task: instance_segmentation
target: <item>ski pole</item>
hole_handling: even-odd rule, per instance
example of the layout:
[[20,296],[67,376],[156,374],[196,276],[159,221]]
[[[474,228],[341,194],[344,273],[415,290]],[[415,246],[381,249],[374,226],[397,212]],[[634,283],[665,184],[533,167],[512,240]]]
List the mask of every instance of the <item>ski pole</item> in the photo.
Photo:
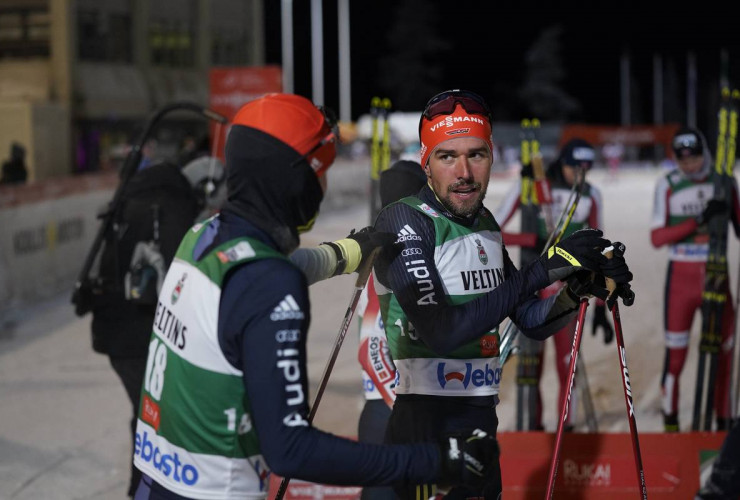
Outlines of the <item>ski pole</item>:
[[[647,492],[641,455],[635,414],[630,381],[626,359],[626,353],[618,304],[615,301],[612,308],[612,315],[618,352],[619,360],[622,372],[622,377],[626,405],[633,448],[636,469],[641,498],[647,499]],[[607,286],[611,280],[607,278]]]
[[585,364],[581,356],[579,356],[577,362],[576,376],[577,384],[577,388],[582,400],[586,423],[589,432],[594,433],[598,432],[598,423],[586,371]]
[[730,372],[732,377],[730,410],[731,408],[731,417],[736,418],[740,417],[740,348],[737,337],[737,321],[738,309],[740,306],[740,268],[739,266],[734,309],[735,318],[734,318],[732,335],[733,341],[733,353],[731,359],[731,364],[732,368]]
[[[626,359],[626,352],[621,322],[621,318],[617,301],[617,295],[612,302],[607,298],[607,304],[611,309],[615,333],[616,342],[621,370],[621,378],[623,383],[625,399],[637,475],[641,498],[647,500],[647,492],[641,455],[630,380]],[[611,278],[606,278],[605,282],[610,295],[617,294],[621,296],[625,305],[631,305],[634,300],[634,295],[628,284],[621,292],[617,291],[616,283]],[[624,246],[620,244],[604,254],[609,258],[615,253],[622,257],[624,251]]]
[[565,423],[568,418],[570,401],[574,383],[577,359],[583,332],[583,324],[588,304],[588,298],[583,298],[580,302],[571,353],[571,357],[569,366],[568,387],[566,395],[562,405],[556,436],[555,445],[549,471],[546,499],[553,499],[554,485],[559,463],[559,457]]
[[[376,247],[368,257],[366,261],[358,270],[358,274],[351,297],[332,350],[319,383],[316,395],[309,411],[307,419],[308,423],[312,423],[334,365],[349,327],[362,292],[366,284],[373,267],[374,260],[381,249]],[[276,493],[275,500],[282,500],[287,490],[290,479],[286,477],[282,479],[278,492]]]
[[[569,368],[568,384],[568,388],[565,399],[562,404],[560,419],[558,425],[554,450],[549,473],[546,499],[552,499],[559,460],[560,451],[564,426],[568,418],[568,409],[572,393],[578,357],[583,330],[583,324],[588,304],[588,298],[582,298],[580,303],[575,330]],[[629,294],[624,295],[623,300],[627,305],[631,305],[634,299],[634,295],[630,289]],[[603,252],[607,257],[611,257],[613,251],[613,247],[609,247]],[[613,291],[616,289],[616,283],[612,280],[608,280]],[[623,252],[623,245],[617,250]],[[614,305],[616,308],[616,301]]]
[[[540,255],[543,255],[550,246],[559,242],[569,225],[580,199],[581,192],[585,181],[585,172],[576,183],[572,186],[568,200],[562,210],[555,225],[555,229],[550,234],[543,250]],[[513,322],[509,321],[500,337],[500,347],[499,364],[503,367],[514,347],[514,340],[519,332]],[[567,218],[563,224],[563,219],[567,213]]]

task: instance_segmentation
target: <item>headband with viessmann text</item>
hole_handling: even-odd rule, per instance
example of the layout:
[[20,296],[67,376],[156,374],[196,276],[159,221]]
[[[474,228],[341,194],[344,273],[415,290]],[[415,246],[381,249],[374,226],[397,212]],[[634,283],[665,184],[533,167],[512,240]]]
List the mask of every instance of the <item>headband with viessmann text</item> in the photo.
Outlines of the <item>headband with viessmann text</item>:
[[432,152],[443,142],[452,139],[463,137],[475,137],[484,141],[491,153],[493,149],[491,133],[491,125],[487,118],[481,115],[468,113],[461,104],[457,104],[453,113],[435,116],[432,120],[422,117],[420,129],[421,154],[421,165],[425,166]]

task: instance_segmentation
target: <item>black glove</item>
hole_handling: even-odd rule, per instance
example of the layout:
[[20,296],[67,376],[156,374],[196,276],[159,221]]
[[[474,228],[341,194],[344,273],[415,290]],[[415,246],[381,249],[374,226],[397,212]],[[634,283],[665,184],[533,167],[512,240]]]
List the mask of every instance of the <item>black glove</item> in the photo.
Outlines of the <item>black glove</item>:
[[603,304],[597,304],[594,309],[594,313],[592,321],[592,335],[595,336],[599,328],[604,329],[604,344],[608,344],[612,342],[614,335],[614,331],[611,325],[607,319],[606,310],[606,306]]
[[708,223],[713,217],[727,211],[728,207],[726,202],[722,200],[714,199],[710,199],[707,203],[703,211],[696,219],[697,223],[700,225]]
[[581,270],[574,273],[567,278],[567,290],[573,298],[577,301],[583,298],[589,299],[593,297],[597,297],[604,300],[608,297],[609,292],[606,288],[604,277],[587,270]]
[[464,485],[474,489],[481,489],[488,480],[485,476],[496,467],[500,452],[496,438],[477,428],[470,433],[456,433],[448,435],[439,441],[442,457],[442,465],[438,484],[443,490],[459,485]]
[[596,229],[580,229],[550,248],[541,258],[548,272],[548,278],[551,283],[559,280],[563,280],[577,271],[584,269],[600,273],[602,265],[608,260],[602,253],[603,249],[610,245],[609,240],[602,238],[603,232]]
[[376,247],[392,247],[395,242],[397,235],[390,233],[376,231],[373,226],[368,226],[358,231],[352,230],[346,238],[332,242],[327,242],[323,243],[332,247],[337,255],[337,265],[334,275],[351,273],[357,270]]
[[631,282],[633,277],[625,260],[624,257],[625,246],[619,242],[615,242],[613,245],[615,249],[611,258],[605,263],[601,267],[602,274],[607,278],[611,279],[617,284],[623,284]]

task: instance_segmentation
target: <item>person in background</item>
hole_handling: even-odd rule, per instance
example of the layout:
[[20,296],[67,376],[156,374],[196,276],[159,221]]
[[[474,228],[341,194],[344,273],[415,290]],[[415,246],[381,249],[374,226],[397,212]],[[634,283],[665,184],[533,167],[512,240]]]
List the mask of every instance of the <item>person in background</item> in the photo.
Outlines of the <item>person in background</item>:
[[[375,230],[397,234],[395,251],[381,253],[375,264],[375,287],[393,361],[397,370],[396,398],[386,431],[386,443],[409,444],[438,439],[450,432],[467,433],[476,428],[495,436],[498,422],[496,410],[500,380],[498,325],[509,316],[524,334],[541,340],[558,331],[574,317],[580,298],[567,286],[549,298],[538,299],[534,293],[554,282],[565,279],[584,269],[612,277],[624,283],[632,279],[624,258],[608,259],[601,252],[611,244],[598,229],[583,229],[564,239],[549,253],[518,270],[509,259],[497,221],[483,205],[493,163],[492,118],[488,105],[478,94],[463,90],[448,90],[431,98],[420,119],[421,164],[427,177],[427,185],[417,194],[383,207],[375,223]],[[494,466],[477,481],[467,481],[452,489],[432,481],[394,484],[395,493],[402,499],[428,498],[445,491],[453,498],[498,499],[503,489],[497,455]]]
[[[585,180],[586,173],[592,168],[595,158],[595,151],[591,144],[581,138],[574,138],[564,144],[556,160],[549,165],[545,173],[552,197],[552,204],[521,206],[521,181],[512,189],[493,214],[503,228],[510,221],[517,209],[521,211],[522,233],[503,233],[504,244],[521,246],[521,265],[525,266],[540,256],[559,216],[568,207],[573,186],[581,190],[581,196],[572,218],[563,235],[565,237],[582,228],[603,229],[603,204],[600,190]],[[528,358],[518,373],[518,383],[536,386],[533,414],[524,426],[524,430],[544,430],[542,414],[542,400],[540,384],[543,369],[544,353],[543,343],[520,336],[520,359]],[[557,415],[567,392],[570,358],[575,328],[575,318],[552,336],[555,352],[556,367],[560,389],[557,410]],[[613,340],[613,329],[607,317],[605,302],[596,298],[591,327],[593,336],[602,329],[605,345]],[[566,429],[573,429],[577,406],[577,392],[572,392]],[[557,281],[538,293],[544,298],[558,292],[565,284]],[[531,165],[525,165],[522,175],[531,175]]]
[[160,163],[136,172],[124,189],[119,206],[114,208],[114,222],[104,236],[99,268],[92,299],[92,316],[91,329],[93,350],[108,357],[111,366],[120,380],[131,404],[130,432],[132,436],[131,472],[127,495],[133,496],[140,480],[140,473],[133,465],[133,447],[135,440],[136,419],[139,413],[140,392],[144,377],[152,325],[155,317],[157,295],[166,271],[173,259],[181,239],[194,222],[199,210],[198,202],[192,187],[177,165],[169,163]]
[[718,456],[712,466],[711,474],[707,482],[697,493],[694,500],[737,500],[740,496],[740,420],[735,420],[723,442]]
[[[728,210],[737,236],[740,230],[740,211],[736,180],[732,182],[732,207],[727,207],[723,201],[714,200],[714,172],[710,153],[704,136],[697,128],[683,127],[675,134],[671,145],[677,160],[678,168],[667,173],[658,180],[655,186],[651,230],[651,241],[655,249],[667,245],[669,253],[665,290],[664,329],[666,350],[661,384],[662,392],[662,409],[665,432],[676,432],[680,431],[679,408],[679,382],[688,351],[690,331],[694,316],[701,308],[707,258],[709,250],[707,224],[714,216]],[[722,316],[722,345],[715,382],[714,403],[717,430],[728,430],[731,413],[729,398],[734,317],[735,313],[730,290],[727,285],[725,306]]]
[[12,142],[10,150],[10,158],[2,163],[2,174],[0,178],[0,184],[6,185],[15,184],[22,184],[26,182],[28,174],[25,162],[25,157],[26,151],[24,147],[17,142]]
[[301,233],[310,230],[316,218],[326,185],[326,174],[335,159],[337,128],[328,114],[303,97],[291,94],[267,94],[244,105],[236,114],[226,143],[227,201],[218,214],[188,231],[164,280],[153,325],[136,434],[135,464],[143,473],[136,499],[189,498],[266,498],[271,470],[284,477],[342,485],[382,485],[397,481],[414,483],[432,481],[455,485],[486,475],[497,453],[495,439],[479,429],[469,433],[452,433],[419,443],[389,446],[355,442],[318,430],[308,422],[307,335],[311,315],[306,276],[288,257],[299,247]]
[[[396,370],[390,355],[383,323],[380,315],[378,298],[375,292],[374,278],[371,276],[360,298],[357,308],[360,338],[358,357],[362,370],[362,377],[365,401],[358,423],[358,438],[360,442],[382,443],[395,397],[393,389],[396,377]],[[381,173],[379,183],[381,206],[385,206],[408,196],[415,195],[426,183],[426,177],[418,161],[400,160]],[[388,487],[363,488],[361,496],[362,500],[378,500],[395,498],[392,488]],[[395,236],[391,235],[391,243],[395,240]]]

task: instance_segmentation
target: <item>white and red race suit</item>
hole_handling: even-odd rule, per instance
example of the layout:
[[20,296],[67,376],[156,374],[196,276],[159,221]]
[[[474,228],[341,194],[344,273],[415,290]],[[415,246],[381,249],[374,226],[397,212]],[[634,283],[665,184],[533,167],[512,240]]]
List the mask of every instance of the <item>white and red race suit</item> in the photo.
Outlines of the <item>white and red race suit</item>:
[[[655,187],[651,229],[651,243],[657,248],[668,244],[669,256],[665,285],[664,324],[666,351],[661,385],[663,394],[662,407],[664,415],[677,415],[679,403],[679,378],[686,360],[691,325],[696,312],[700,311],[704,286],[705,266],[709,249],[706,226],[700,226],[697,219],[714,193],[713,174],[707,175],[700,179],[691,179],[676,168],[659,179]],[[718,419],[725,419],[730,416],[729,393],[730,372],[733,338],[734,313],[732,300],[728,285],[726,305],[722,317],[722,349],[720,354],[716,381],[714,407]],[[737,235],[740,210],[736,183],[733,178],[731,217]]]
[[384,400],[388,407],[392,408],[395,397],[394,387],[397,371],[390,354],[383,323],[379,309],[378,297],[375,291],[374,278],[371,274],[358,303],[357,311],[360,328],[360,345],[358,353],[358,359],[363,370],[362,376],[365,400]]

